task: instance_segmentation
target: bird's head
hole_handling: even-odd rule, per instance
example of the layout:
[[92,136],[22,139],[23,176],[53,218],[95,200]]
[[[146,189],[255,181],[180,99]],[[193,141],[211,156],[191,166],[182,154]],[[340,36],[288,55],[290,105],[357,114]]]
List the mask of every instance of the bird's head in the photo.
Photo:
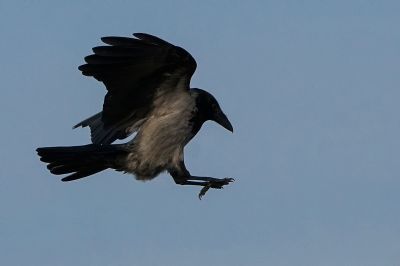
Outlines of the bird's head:
[[215,97],[206,91],[199,89],[192,89],[196,95],[196,105],[198,109],[199,114],[204,122],[208,120],[214,121],[229,131],[233,132],[233,127],[229,120],[221,108]]

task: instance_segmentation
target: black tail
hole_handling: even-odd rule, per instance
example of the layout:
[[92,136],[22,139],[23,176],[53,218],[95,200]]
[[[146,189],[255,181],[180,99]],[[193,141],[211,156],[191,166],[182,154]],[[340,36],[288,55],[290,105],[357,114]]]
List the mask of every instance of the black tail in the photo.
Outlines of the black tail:
[[45,147],[36,149],[41,161],[48,163],[47,167],[50,171],[52,173],[56,175],[68,174],[73,173],[62,179],[62,181],[71,181],[95,174],[108,168],[118,169],[117,163],[119,159],[126,155],[126,150],[120,145],[101,145],[92,144],[88,145],[82,146],[58,147]]

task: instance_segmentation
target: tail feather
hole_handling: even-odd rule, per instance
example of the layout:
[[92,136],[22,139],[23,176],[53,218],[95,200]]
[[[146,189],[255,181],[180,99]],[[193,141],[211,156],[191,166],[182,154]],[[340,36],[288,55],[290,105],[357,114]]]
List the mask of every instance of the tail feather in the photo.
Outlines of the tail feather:
[[41,161],[48,163],[47,167],[51,173],[57,175],[70,174],[62,179],[62,181],[70,181],[82,178],[91,175],[109,168],[113,168],[119,170],[118,159],[127,154],[126,151],[121,145],[103,145],[89,144],[91,145],[64,147],[48,147],[38,148],[37,151]]
[[94,174],[102,171],[108,168],[92,168],[94,169],[86,170],[82,170],[68,176],[61,179],[64,183],[65,182],[71,181],[83,178]]

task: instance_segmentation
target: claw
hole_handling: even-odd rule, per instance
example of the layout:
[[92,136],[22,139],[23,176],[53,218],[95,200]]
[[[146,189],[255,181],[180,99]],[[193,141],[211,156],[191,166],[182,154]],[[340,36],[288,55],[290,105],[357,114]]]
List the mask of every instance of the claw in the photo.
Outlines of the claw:
[[198,196],[200,201],[202,198],[210,188],[211,187],[209,183],[208,185],[204,186],[201,190]]

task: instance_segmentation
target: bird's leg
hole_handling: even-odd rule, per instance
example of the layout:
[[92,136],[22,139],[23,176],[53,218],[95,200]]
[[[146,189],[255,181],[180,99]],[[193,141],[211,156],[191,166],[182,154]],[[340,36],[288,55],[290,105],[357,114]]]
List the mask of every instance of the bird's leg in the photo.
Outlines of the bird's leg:
[[205,177],[195,176],[191,175],[189,171],[186,168],[182,159],[177,165],[177,166],[168,170],[174,180],[176,184],[184,185],[188,185],[203,186],[199,194],[199,200],[203,197],[210,188],[218,189],[222,189],[226,185],[227,185],[235,180],[232,178],[222,178],[222,179],[210,177]]
[[218,189],[222,189],[224,185],[228,185],[230,183],[234,181],[234,179],[232,178],[225,178],[221,179],[209,177],[207,177],[191,176],[191,175],[186,178],[174,178],[174,179],[177,184],[184,185],[190,185],[203,186],[199,194],[199,199],[201,199],[206,193],[210,188]]

